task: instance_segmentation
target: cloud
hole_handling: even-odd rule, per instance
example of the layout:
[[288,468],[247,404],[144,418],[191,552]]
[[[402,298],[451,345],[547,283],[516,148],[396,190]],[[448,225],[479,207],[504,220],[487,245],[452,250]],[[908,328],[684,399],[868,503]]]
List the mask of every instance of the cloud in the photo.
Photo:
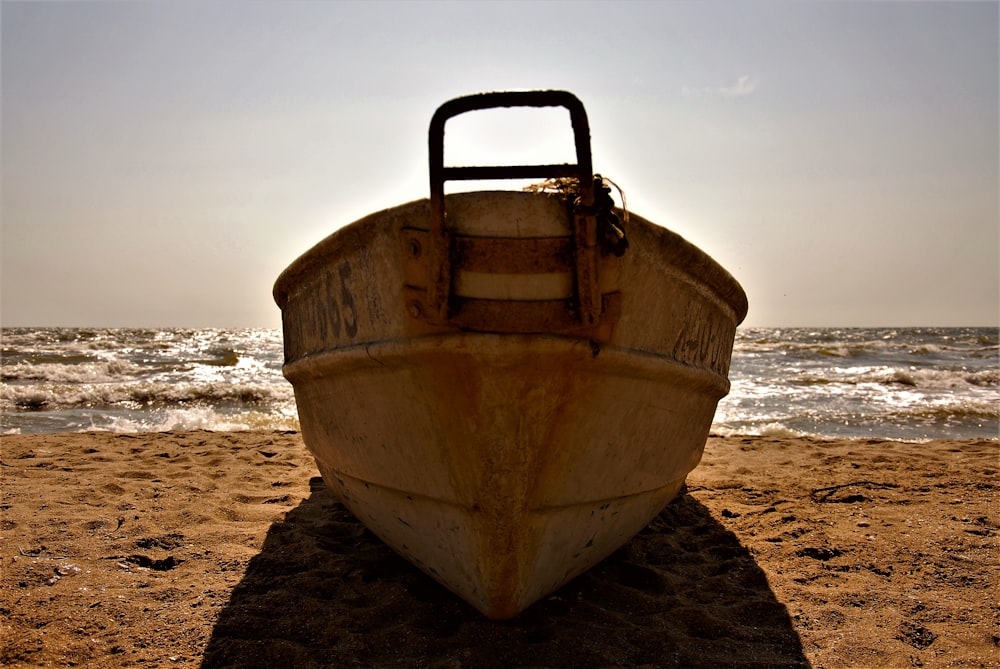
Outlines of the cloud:
[[731,98],[747,96],[755,92],[757,85],[757,81],[749,75],[741,75],[733,86],[729,87],[723,87],[717,90],[724,97]]
[[710,87],[704,87],[700,89],[694,89],[685,85],[680,92],[686,97],[709,97],[714,96],[726,98],[735,98],[748,96],[752,94],[756,91],[758,80],[750,75],[741,75],[732,86]]

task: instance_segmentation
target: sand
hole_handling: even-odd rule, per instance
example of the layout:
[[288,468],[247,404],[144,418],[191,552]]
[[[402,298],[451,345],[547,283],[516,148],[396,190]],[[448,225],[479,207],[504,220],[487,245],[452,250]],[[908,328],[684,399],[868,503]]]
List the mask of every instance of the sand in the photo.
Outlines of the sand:
[[685,491],[642,532],[611,557],[513,620],[497,624],[486,619],[383,546],[328,494],[298,434],[177,432],[157,434],[64,434],[3,436],[2,441],[0,664],[10,667],[658,667],[983,667],[1000,665],[997,476],[1000,460],[997,440],[908,443],[712,437]]

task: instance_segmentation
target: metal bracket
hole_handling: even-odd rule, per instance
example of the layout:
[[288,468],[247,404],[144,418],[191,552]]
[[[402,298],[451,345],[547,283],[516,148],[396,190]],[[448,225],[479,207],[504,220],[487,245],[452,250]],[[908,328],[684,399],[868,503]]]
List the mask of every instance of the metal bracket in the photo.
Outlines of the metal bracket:
[[[482,93],[453,99],[440,106],[432,118],[429,130],[430,213],[428,260],[430,273],[427,290],[427,312],[423,315],[432,322],[443,325],[451,321],[451,263],[453,242],[446,225],[444,183],[448,180],[467,180],[575,177],[578,181],[579,191],[574,210],[574,244],[578,324],[585,327],[598,325],[602,310],[602,298],[598,277],[598,253],[597,224],[594,212],[595,187],[591,157],[589,127],[586,112],[580,100],[567,91],[543,90],[538,91]],[[444,167],[444,126],[448,119],[466,112],[501,107],[557,107],[565,107],[570,113],[576,152],[576,164],[541,164],[533,165]]]

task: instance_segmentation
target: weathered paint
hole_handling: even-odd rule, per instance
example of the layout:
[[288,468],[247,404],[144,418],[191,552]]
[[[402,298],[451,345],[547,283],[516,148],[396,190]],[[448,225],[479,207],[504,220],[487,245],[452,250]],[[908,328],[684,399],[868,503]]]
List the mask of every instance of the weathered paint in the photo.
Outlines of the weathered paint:
[[[675,494],[699,460],[718,400],[728,391],[728,371],[735,328],[746,312],[746,298],[737,283],[709,257],[677,236],[632,214],[628,229],[630,249],[622,258],[602,256],[598,263],[601,322],[596,328],[574,321],[573,298],[552,297],[545,281],[535,294],[527,277],[510,301],[457,294],[452,323],[429,322],[421,311],[429,269],[424,247],[429,205],[421,200],[372,215],[335,233],[291,265],[276,283],[275,296],[283,312],[287,377],[294,385],[304,437],[324,477],[347,507],[391,547],[492,618],[510,617],[604,558],[649,522]],[[476,249],[455,260],[460,275],[462,262],[471,262],[476,271],[507,278],[575,271],[565,253],[571,213],[557,199],[541,194],[502,192],[457,194],[446,198],[449,221],[455,222],[456,248]],[[529,258],[503,263],[503,255],[527,248]]]

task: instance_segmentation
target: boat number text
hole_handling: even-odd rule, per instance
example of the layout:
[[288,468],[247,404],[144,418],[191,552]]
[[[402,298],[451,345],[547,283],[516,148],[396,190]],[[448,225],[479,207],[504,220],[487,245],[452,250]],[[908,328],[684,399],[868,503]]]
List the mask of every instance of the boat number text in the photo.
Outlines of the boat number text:
[[350,263],[344,262],[339,265],[335,276],[328,276],[325,286],[326,292],[325,301],[328,306],[329,319],[319,319],[320,335],[325,341],[328,337],[339,338],[342,330],[346,336],[352,338],[357,334],[358,328],[357,313],[354,298],[349,288],[348,283],[352,273]]

